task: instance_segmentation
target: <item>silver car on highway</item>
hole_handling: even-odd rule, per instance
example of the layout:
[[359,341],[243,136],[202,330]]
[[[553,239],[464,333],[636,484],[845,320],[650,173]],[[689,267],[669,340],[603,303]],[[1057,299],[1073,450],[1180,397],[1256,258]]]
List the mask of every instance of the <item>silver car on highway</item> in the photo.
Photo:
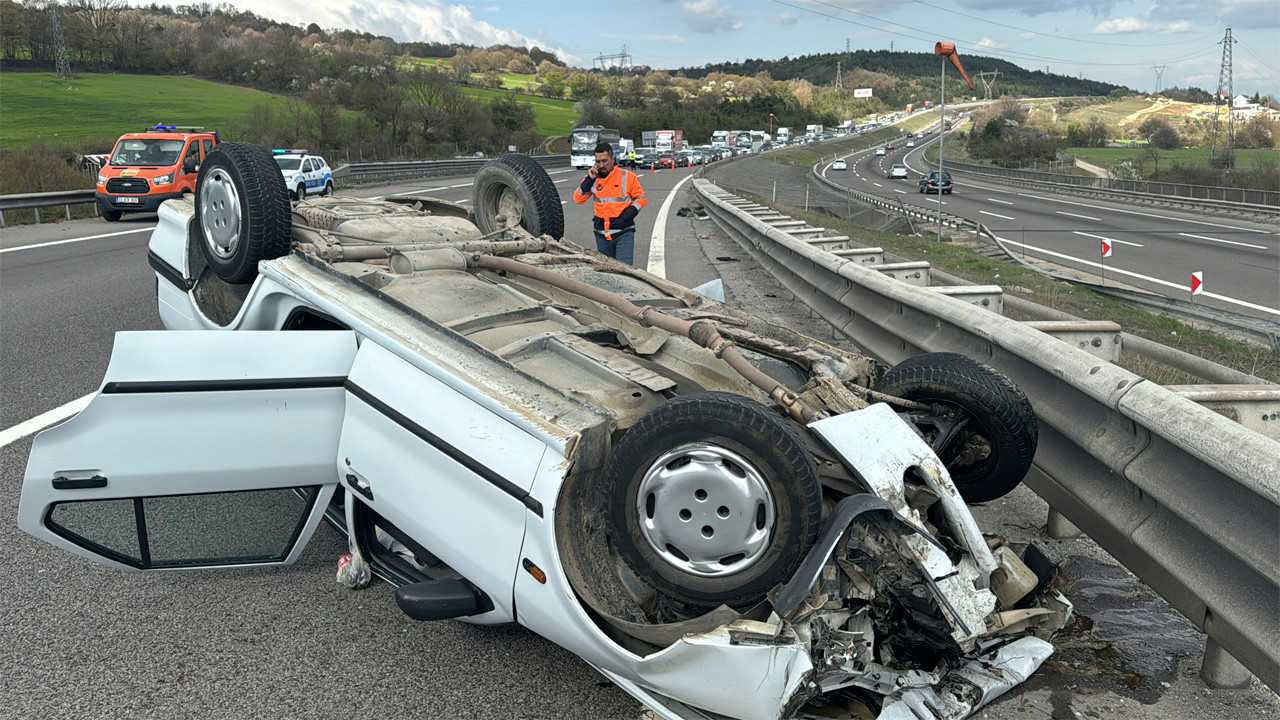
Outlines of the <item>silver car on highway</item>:
[[400,609],[417,620],[521,624],[572,651],[664,718],[780,718],[815,712],[842,717],[963,718],[1028,677],[1053,652],[1048,638],[1068,621],[1072,607],[1053,587],[1057,554],[1043,544],[1017,545],[983,534],[965,503],[997,498],[1018,485],[1036,451],[1037,423],[1025,396],[1004,376],[963,356],[931,353],[885,368],[569,242],[556,189],[542,167],[524,155],[501,156],[477,173],[471,208],[422,196],[289,201],[288,189],[268,151],[225,142],[206,158],[194,198],[165,204],[149,246],[160,314],[168,332],[120,332],[100,390],[82,413],[34,440],[18,509],[21,529],[67,551],[128,572],[293,563],[322,521],[346,536],[343,578],[358,588],[373,574],[393,585]]

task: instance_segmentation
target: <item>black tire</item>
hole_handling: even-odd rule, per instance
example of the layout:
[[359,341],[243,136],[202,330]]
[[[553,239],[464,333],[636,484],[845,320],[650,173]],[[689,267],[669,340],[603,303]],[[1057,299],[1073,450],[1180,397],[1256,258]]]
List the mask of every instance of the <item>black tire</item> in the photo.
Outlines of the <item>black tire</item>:
[[[990,501],[1003,496],[1015,488],[1026,474],[1033,460],[1038,440],[1038,422],[1026,395],[1004,375],[963,355],[951,353],[930,353],[910,358],[891,369],[877,385],[876,390],[894,396],[943,406],[949,411],[942,418],[926,412],[901,413],[920,429],[944,463],[963,498],[970,503]],[[966,419],[967,424],[939,447],[939,421],[947,423]],[[985,457],[964,457],[967,448],[981,447],[984,442],[990,451]]]
[[299,184],[295,190],[292,194],[292,199],[300,201],[306,199],[306,189],[305,184]]
[[[245,143],[219,143],[201,165],[197,179],[195,205],[196,226],[203,254],[210,267],[219,278],[234,284],[249,283],[256,275],[259,261],[281,257],[290,251],[291,211],[288,191],[278,167],[268,151],[259,146]],[[234,195],[235,205],[228,201]]]
[[102,214],[103,219],[108,222],[117,222],[122,218],[122,211],[104,210]]
[[518,154],[507,154],[485,164],[477,174],[474,182],[472,199],[477,227],[485,234],[500,230],[497,215],[504,211],[520,213],[520,226],[535,236],[548,235],[558,240],[564,236],[564,216],[558,193],[551,179],[544,168],[530,157]]
[[334,192],[333,182],[329,181],[326,181],[325,187],[322,193],[322,196],[332,196]]
[[949,188],[948,190],[943,191],[944,193],[949,195],[953,193],[952,192]]
[[[691,606],[710,608],[724,604],[741,609],[759,602],[771,588],[790,579],[820,530],[822,507],[821,485],[814,459],[808,451],[799,427],[756,401],[729,393],[709,392],[680,396],[655,407],[627,431],[609,458],[602,487],[610,535],[618,551],[631,570],[669,598]],[[686,503],[707,519],[714,504],[717,519],[699,520],[688,527],[702,526],[702,538],[713,522],[726,531],[765,527],[766,512],[774,514],[771,530],[748,560],[747,553],[730,554],[716,560],[724,567],[749,562],[731,574],[712,576],[678,567],[656,551],[641,526],[641,493],[647,475],[664,455],[688,447],[690,443],[702,443],[743,460],[748,467],[734,469],[733,460],[711,466],[718,472],[722,466],[749,479],[753,468],[772,498],[772,509],[728,500],[745,512],[733,517],[716,498],[713,478],[711,494],[700,488],[683,499],[689,485],[665,499],[661,508],[653,499],[644,503],[650,520],[670,512],[670,530],[680,521],[691,522],[687,509],[676,510],[672,503]],[[668,554],[689,556],[667,544]],[[680,467],[681,460],[672,460],[662,468]],[[691,484],[704,484],[702,477]]]

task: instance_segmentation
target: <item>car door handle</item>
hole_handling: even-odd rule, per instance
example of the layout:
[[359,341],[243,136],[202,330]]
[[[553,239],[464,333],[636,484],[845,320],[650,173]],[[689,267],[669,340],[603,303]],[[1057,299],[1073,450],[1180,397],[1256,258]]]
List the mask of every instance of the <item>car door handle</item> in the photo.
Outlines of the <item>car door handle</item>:
[[371,486],[368,481],[358,477],[353,474],[349,473],[344,476],[347,483],[353,490],[371,501],[375,500],[372,491]]
[[88,478],[71,479],[64,476],[55,477],[52,481],[52,488],[58,490],[89,489],[107,487],[108,479],[98,474]]

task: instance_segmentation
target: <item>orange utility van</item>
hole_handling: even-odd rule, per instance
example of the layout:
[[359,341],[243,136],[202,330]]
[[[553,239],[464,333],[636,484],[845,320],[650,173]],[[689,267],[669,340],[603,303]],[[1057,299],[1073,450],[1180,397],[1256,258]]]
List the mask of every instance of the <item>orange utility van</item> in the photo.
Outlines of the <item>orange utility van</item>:
[[143,132],[126,134],[120,137],[107,161],[98,174],[95,194],[102,216],[109,222],[118,221],[124,212],[155,212],[164,201],[180,197],[185,193],[194,192],[198,169],[205,156],[219,140],[216,131],[206,133],[203,128],[158,125]]

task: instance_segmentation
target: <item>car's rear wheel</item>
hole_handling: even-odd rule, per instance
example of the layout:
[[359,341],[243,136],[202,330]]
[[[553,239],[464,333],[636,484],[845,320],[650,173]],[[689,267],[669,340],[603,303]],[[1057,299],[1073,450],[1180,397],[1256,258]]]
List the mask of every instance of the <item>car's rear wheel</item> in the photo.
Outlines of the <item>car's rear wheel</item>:
[[296,188],[293,194],[293,198],[300,201],[306,199],[306,189],[305,184],[300,184]]
[[323,196],[332,196],[334,192],[334,187],[332,181],[326,181],[325,187],[322,193]]
[[473,203],[476,224],[482,233],[487,234],[518,224],[534,236],[548,235],[559,240],[564,234],[564,217],[557,190],[545,169],[530,157],[517,154],[507,154],[485,164],[477,174],[473,186]]
[[203,254],[213,272],[224,281],[235,284],[247,283],[256,276],[259,261],[283,256],[290,250],[291,216],[289,194],[277,165],[268,151],[261,147],[245,143],[218,143],[199,169],[195,201],[196,224]]
[[102,214],[103,219],[108,222],[117,222],[122,218],[122,211],[104,210]]
[[660,592],[681,603],[699,607],[747,607],[760,601],[771,588],[790,579],[819,531],[822,505],[821,487],[815,463],[797,426],[773,411],[743,396],[716,392],[685,395],[663,403],[642,417],[620,440],[607,465],[603,489],[611,539],[628,567]]
[[1002,374],[965,356],[953,353],[929,353],[910,358],[891,369],[876,386],[876,390],[891,395],[934,405],[937,411],[913,411],[900,414],[920,431],[947,468],[958,490],[967,502],[984,502],[1004,496],[1018,485],[1026,474],[1033,460],[1038,440],[1038,423],[1030,403],[1024,393]]

